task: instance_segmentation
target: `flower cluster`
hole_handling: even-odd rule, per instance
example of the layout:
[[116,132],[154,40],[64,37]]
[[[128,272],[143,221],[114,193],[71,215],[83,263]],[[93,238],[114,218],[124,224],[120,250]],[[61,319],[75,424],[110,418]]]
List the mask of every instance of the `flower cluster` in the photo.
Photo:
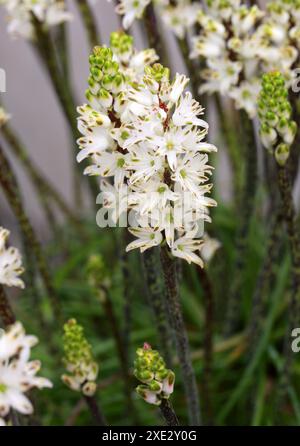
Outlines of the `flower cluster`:
[[279,165],[283,166],[289,157],[290,147],[295,138],[297,127],[296,122],[292,120],[291,116],[292,112],[292,108],[288,98],[288,91],[285,84],[285,80],[281,73],[275,71],[264,75],[262,79],[262,89],[259,97],[258,108],[258,112],[261,125],[260,130],[261,139],[264,145],[270,152],[274,154]]
[[33,388],[41,389],[46,387],[51,388],[52,384],[48,379],[37,376],[36,375],[40,369],[41,365],[40,361],[29,361],[31,348],[37,344],[38,340],[35,336],[26,335],[24,328],[20,322],[16,322],[0,335],[0,418],[0,424],[5,425],[3,418],[7,416],[12,408],[22,414],[30,414],[34,411],[32,404],[26,395],[26,392]]
[[4,126],[11,117],[4,109],[3,107],[0,107],[0,130],[2,126]]
[[[197,19],[197,13],[200,9],[200,5],[190,0],[178,0],[174,1],[166,0],[157,0],[153,2],[164,22],[175,34],[178,38],[183,38],[189,28],[195,24]],[[120,1],[116,8],[116,12],[123,16],[122,24],[125,29],[127,29],[131,26],[135,19],[140,19],[143,15],[145,9],[152,0],[120,0]]]
[[62,379],[65,384],[73,390],[82,392],[85,396],[92,396],[96,392],[97,386],[96,381],[98,373],[98,366],[94,360],[91,347],[84,335],[83,327],[79,325],[75,319],[70,319],[64,326],[64,332],[63,343],[65,356],[64,359],[65,366],[70,375],[62,375]]
[[136,388],[137,393],[149,404],[160,405],[163,398],[164,399],[168,399],[173,392],[175,380],[175,374],[170,370],[166,368],[166,365],[163,359],[160,355],[158,351],[152,349],[146,342],[142,348],[137,349],[137,357],[134,363],[134,374],[137,379],[143,383]]
[[[110,211],[109,216],[112,226],[128,212],[129,231],[138,238],[127,246],[127,250],[138,248],[142,251],[159,244],[165,239],[174,255],[202,265],[202,260],[195,252],[201,248],[202,242],[197,236],[203,234],[203,223],[209,221],[208,208],[217,204],[214,200],[205,195],[210,192],[212,185],[207,183],[213,169],[208,164],[208,153],[217,150],[215,146],[204,141],[209,125],[199,117],[203,112],[201,105],[194,100],[190,92],[183,93],[189,80],[186,76],[177,74],[172,82],[169,78],[169,70],[154,62],[157,58],[153,50],[138,52],[131,49],[130,40],[119,33],[120,42],[125,41],[126,45],[117,45],[115,33],[112,40],[112,49],[96,47],[90,58],[90,75],[87,96],[89,103],[79,107],[78,127],[83,136],[78,142],[81,149],[77,158],[79,162],[86,158],[92,163],[85,170],[85,174],[106,177],[113,177],[114,183],[105,180],[101,180],[102,202],[104,210]],[[97,217],[98,225],[102,224]]]
[[1,227],[0,228],[0,285],[15,286],[20,288],[24,288],[24,283],[19,277],[24,271],[22,265],[22,261],[21,256],[19,252],[16,248],[12,247],[6,248],[6,242],[9,236],[9,231]]
[[300,17],[299,10],[300,2],[283,0],[268,2],[267,11],[262,11],[256,6],[248,6],[239,0],[209,0],[207,13],[201,11],[198,15],[200,30],[199,35],[193,39],[193,50],[190,57],[201,57],[205,59],[206,66],[200,74],[205,81],[201,87],[200,91],[210,93],[217,92],[230,97],[234,100],[236,108],[245,110],[252,119],[257,113],[256,105],[260,87],[260,78],[263,72],[280,70],[289,81],[294,77],[293,68],[299,54],[299,33]]
[[72,15],[66,11],[64,0],[0,0],[0,4],[3,4],[8,13],[8,32],[13,35],[23,37],[27,39],[33,39],[35,34],[33,25],[32,24],[32,17],[34,17],[48,27],[54,26],[71,19]]
[[124,16],[123,19],[122,24],[125,29],[127,29],[131,26],[135,19],[141,18],[147,5],[152,1],[150,0],[120,0],[116,8],[116,12]]

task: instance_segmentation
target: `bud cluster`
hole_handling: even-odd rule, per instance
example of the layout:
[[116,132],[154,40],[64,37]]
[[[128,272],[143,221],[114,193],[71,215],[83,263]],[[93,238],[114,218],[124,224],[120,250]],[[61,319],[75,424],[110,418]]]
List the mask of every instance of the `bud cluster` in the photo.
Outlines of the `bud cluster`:
[[274,71],[264,75],[262,79],[262,89],[260,93],[258,104],[258,113],[261,125],[260,134],[264,146],[273,153],[279,165],[284,165],[289,157],[290,147],[295,138],[297,127],[296,122],[292,120],[292,108],[288,98],[288,91],[285,84],[285,80],[280,72]]
[[119,70],[119,64],[113,58],[113,54],[111,48],[101,47],[95,47],[89,58],[90,66],[90,75],[88,79],[89,88],[86,92],[86,96],[89,102],[94,104],[96,99],[100,105],[106,108],[110,107],[113,101],[113,95],[117,93],[122,89],[122,85],[124,81],[124,77]]
[[94,360],[92,353],[91,347],[84,335],[83,327],[79,325],[75,319],[70,319],[64,326],[63,346],[65,355],[64,362],[66,368],[70,375],[63,375],[62,379],[65,384],[73,390],[80,391],[87,396],[92,396],[96,391],[97,386],[95,382],[98,374],[98,366]]
[[137,357],[134,363],[134,374],[137,379],[143,383],[136,388],[137,393],[147,402],[150,404],[159,405],[161,404],[162,399],[168,399],[173,392],[175,379],[175,374],[170,370],[166,368],[166,365],[163,359],[160,355],[158,351],[152,349],[146,342],[142,348],[137,349]]
[[130,58],[133,54],[134,50],[133,43],[133,37],[121,31],[116,31],[118,32],[112,32],[110,36],[110,46],[113,52],[122,62],[127,63],[130,59]]

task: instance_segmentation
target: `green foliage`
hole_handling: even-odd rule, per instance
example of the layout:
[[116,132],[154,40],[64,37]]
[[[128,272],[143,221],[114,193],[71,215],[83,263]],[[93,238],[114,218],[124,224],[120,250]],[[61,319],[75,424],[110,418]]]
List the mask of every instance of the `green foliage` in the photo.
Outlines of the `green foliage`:
[[[214,212],[212,231],[218,230],[218,237],[222,245],[209,266],[208,272],[214,285],[215,299],[215,320],[214,341],[215,349],[212,375],[214,420],[216,424],[244,425],[251,424],[259,425],[276,424],[276,414],[272,408],[275,403],[275,392],[280,373],[280,364],[283,357],[282,340],[287,329],[287,311],[290,259],[283,244],[280,262],[274,272],[278,276],[265,300],[263,329],[255,346],[247,345],[245,336],[242,330],[227,341],[222,338],[222,327],[227,294],[234,267],[235,232],[237,221],[233,210],[220,205]],[[118,249],[121,245],[121,231],[114,229],[100,230],[86,223],[88,242],[82,244],[73,232],[61,230],[59,238],[48,249],[48,256],[53,260],[55,267],[55,284],[62,304],[65,319],[76,318],[85,330],[85,335],[91,345],[95,362],[101,365],[97,382],[99,386],[96,398],[100,398],[102,409],[111,425],[132,425],[131,414],[126,411],[126,403],[116,347],[104,310],[87,279],[87,268],[91,257],[100,252],[111,280],[110,293],[121,330],[124,325],[124,304],[123,291],[124,283]],[[43,333],[37,319],[29,317],[32,297],[28,295],[18,301],[18,313],[28,332],[37,333],[40,339],[39,345],[35,348],[37,356],[43,363],[43,374],[54,382],[54,389],[39,391],[36,412],[44,425],[64,424],[78,404],[81,395],[70,390],[61,381],[60,376],[65,372],[62,362],[63,352],[61,334],[51,329],[51,339],[55,350],[50,352],[48,332]],[[184,264],[180,285],[181,299],[194,359],[193,363],[201,391],[204,368],[204,327],[205,319],[203,291],[194,267]],[[153,346],[159,345],[157,335],[145,294],[145,288],[139,253],[131,252],[128,256],[132,307],[130,344],[129,349],[131,361],[138,346],[146,340]],[[253,292],[256,285],[256,277],[265,254],[265,242],[269,228],[261,225],[261,215],[253,220],[249,238],[247,264],[243,280],[245,287],[241,304],[240,325],[242,329],[247,326],[251,313]],[[282,414],[282,423],[296,425],[299,415],[299,383],[300,367],[296,361],[294,370],[296,375],[289,392],[289,401]],[[162,420],[156,408],[146,404],[138,395],[133,393],[135,411],[139,414],[139,424],[146,425],[162,424]],[[172,398],[173,405],[181,422],[186,423],[186,413],[180,372],[176,361],[174,369],[176,376],[176,386]],[[83,403],[75,422],[76,426],[92,423],[91,415]],[[63,245],[68,247],[62,261],[57,260]],[[255,354],[249,361],[249,351],[254,348]],[[274,367],[274,356],[280,359]],[[43,312],[47,315],[47,306],[43,306]],[[136,385],[132,381],[132,393]]]

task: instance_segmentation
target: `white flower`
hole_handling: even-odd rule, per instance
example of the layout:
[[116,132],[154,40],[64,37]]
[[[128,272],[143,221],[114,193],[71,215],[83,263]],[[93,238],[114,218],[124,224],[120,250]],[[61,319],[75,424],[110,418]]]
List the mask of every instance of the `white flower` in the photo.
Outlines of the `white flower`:
[[50,27],[58,25],[64,22],[72,20],[73,16],[72,14],[65,10],[64,1],[59,0],[53,0],[55,1],[50,1],[50,3],[48,7],[44,12],[44,19],[47,25]]
[[34,346],[38,343],[38,339],[34,336],[30,335],[26,335],[24,328],[20,322],[16,322],[5,332],[4,330],[2,336],[0,333],[0,361],[4,361],[16,355],[22,348],[29,349]]
[[162,8],[162,17],[167,26],[172,29],[176,36],[180,38],[180,39],[184,38],[185,34],[189,28],[193,26],[196,22],[197,18],[197,13],[201,7],[195,3],[191,3],[184,1],[183,3],[179,3],[175,6],[167,6],[166,8]]
[[239,75],[243,67],[241,62],[232,62],[227,59],[213,59],[208,61],[208,68],[202,71],[202,77],[206,81],[200,88],[200,92],[204,93],[205,92],[213,93],[214,92],[219,92],[222,94],[227,94],[231,87],[238,83]]
[[133,249],[138,249],[142,252],[152,247],[159,245],[162,241],[162,234],[157,229],[147,228],[133,227],[129,229],[130,233],[134,235],[137,239],[127,245],[126,252],[127,252]]
[[193,37],[192,40],[193,49],[190,56],[192,58],[196,58],[200,56],[207,58],[219,58],[223,56],[225,51],[225,44],[224,37],[217,34],[211,34],[204,36],[197,37]]
[[0,419],[0,427],[2,427],[6,426],[6,425],[5,421],[1,418]]
[[172,171],[176,170],[177,162],[177,155],[184,153],[184,145],[185,135],[180,128],[176,128],[171,128],[162,135],[152,139],[151,143],[157,146],[157,153],[162,156],[166,156],[169,165]]
[[254,79],[252,82],[246,81],[241,82],[239,86],[234,87],[230,90],[229,95],[233,100],[234,98],[235,104],[237,109],[244,109],[248,114],[251,119],[255,117],[257,113],[257,102],[259,94],[261,88],[259,79]]
[[203,243],[200,249],[201,255],[204,261],[207,263],[212,259],[215,253],[221,246],[221,245],[220,241],[214,238],[208,237],[210,236],[206,233],[203,238]]
[[[85,170],[86,175],[113,176],[113,185],[102,179],[100,184],[101,192],[99,202],[110,217],[104,223],[111,222],[115,223],[127,213],[130,232],[138,238],[128,245],[127,250],[136,249],[143,251],[160,244],[164,239],[171,249],[175,240],[190,232],[197,222],[201,224],[210,221],[208,209],[217,203],[207,195],[213,186],[207,183],[213,169],[208,163],[208,153],[217,150],[215,146],[205,141],[208,130],[208,123],[199,116],[203,114],[203,108],[192,96],[190,92],[183,93],[189,80],[186,76],[177,73],[173,81],[169,81],[169,70],[158,64],[146,66],[144,76],[140,74],[141,68],[140,63],[133,63],[136,52],[130,50],[131,40],[127,35],[114,33],[112,49],[96,48],[90,59],[91,66],[89,82],[90,88],[87,95],[90,105],[79,108],[79,129],[83,135],[79,140],[80,150],[78,160],[86,158],[92,162]],[[107,82],[106,70],[118,79],[123,76],[123,82],[120,90],[116,92],[112,89],[113,80]],[[112,100],[104,106],[99,97],[99,91],[104,89]],[[123,42],[126,55],[126,65],[120,58]],[[97,216],[98,226],[104,227],[98,216],[102,217],[102,208]],[[194,259],[198,262],[197,256],[191,255]]]
[[190,92],[186,92],[185,95],[180,98],[177,105],[172,117],[172,122],[177,126],[181,126],[190,125],[199,126],[208,129],[208,125],[207,122],[196,117],[203,113],[204,110],[198,102],[192,98],[192,94]]
[[199,251],[204,241],[200,240],[194,239],[195,235],[195,231],[191,231],[191,233],[188,233],[181,237],[176,240],[175,241],[171,250],[172,254],[176,257],[181,258],[185,260],[189,263],[195,263],[201,267],[205,266],[204,265],[203,261],[199,255],[195,254],[195,251]]
[[246,34],[252,29],[256,22],[264,16],[264,12],[259,9],[255,4],[249,10],[246,6],[242,6],[234,12],[231,19],[232,23],[233,29],[237,35]]
[[133,21],[137,18],[141,18],[145,8],[149,4],[151,0],[120,0],[120,2],[116,8],[117,13],[118,13],[124,16],[122,22],[124,28],[127,29],[132,25]]
[[174,103],[176,103],[182,94],[185,88],[189,81],[189,77],[188,79],[185,75],[182,75],[178,73],[176,73],[175,78],[171,86],[170,92],[169,95],[169,100]]
[[[4,417],[9,413],[10,409],[14,409],[23,414],[31,414],[33,411],[33,405],[25,394],[30,389],[35,387],[40,389],[46,387],[52,388],[52,384],[48,379],[36,376],[41,366],[40,361],[29,361],[30,353],[30,348],[32,345],[32,337],[26,337],[23,330],[19,323],[14,324],[8,330],[0,339],[0,351],[7,353],[0,360],[0,416]],[[18,333],[19,342],[18,343],[19,347],[16,351],[16,341],[12,333]],[[21,339],[23,336],[23,342]]]
[[126,185],[122,185],[122,187],[117,188],[116,185],[114,186],[102,179],[101,184],[101,189],[100,200],[101,201],[97,200],[97,204],[102,204],[104,208],[111,210],[110,214],[113,222],[115,223],[119,220],[123,213],[125,213],[128,209],[128,201],[129,199],[128,194],[128,190]]
[[6,248],[6,242],[9,236],[9,231],[1,227],[0,228],[0,284],[8,286],[15,286],[21,288],[25,288],[24,282],[18,277],[24,272],[24,268],[22,266],[22,261],[21,256],[19,252],[16,248],[12,247]]
[[127,163],[128,169],[132,170],[133,174],[129,177],[129,182],[134,185],[137,181],[141,181],[143,180],[148,181],[152,177],[158,172],[161,171],[164,163],[164,159],[155,155],[154,151],[148,150],[145,145],[138,144],[131,148],[131,156]]
[[32,24],[32,14],[41,22],[45,24],[46,26],[51,27],[72,19],[72,14],[66,11],[64,1],[62,0],[2,0],[3,3],[8,13],[8,32],[14,35],[23,37],[26,39],[34,39],[34,28]]
[[172,179],[179,182],[183,189],[183,190],[187,190],[196,195],[198,194],[199,190],[199,184],[202,184],[206,182],[211,174],[213,168],[207,164],[208,160],[207,154],[201,154],[197,153],[199,154],[193,155],[187,154],[182,158],[178,162],[178,164],[175,170],[172,174]]
[[[108,116],[97,112],[97,119],[92,123],[93,116],[86,118],[85,115],[79,118],[78,119],[78,129],[84,136],[78,139],[78,144],[81,149],[77,156],[77,161],[80,162],[91,155],[98,155],[102,152],[108,148],[113,146],[113,141],[110,135],[111,122]],[[82,113],[82,108],[77,109]],[[91,116],[94,111],[90,111]],[[85,110],[85,114],[88,112]]]

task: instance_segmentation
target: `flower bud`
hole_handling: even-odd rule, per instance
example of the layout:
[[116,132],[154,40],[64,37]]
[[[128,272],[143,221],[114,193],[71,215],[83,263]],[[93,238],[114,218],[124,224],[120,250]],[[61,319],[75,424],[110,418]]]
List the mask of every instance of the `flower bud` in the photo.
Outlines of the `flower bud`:
[[285,165],[290,153],[290,149],[289,145],[282,143],[276,147],[274,155],[277,162],[280,166],[284,166]]
[[166,400],[173,392],[175,377],[174,373],[171,370],[167,369],[164,361],[157,350],[153,350],[149,344],[145,343],[144,346],[136,350],[137,357],[134,363],[134,374],[138,380],[144,384],[137,387],[136,391],[145,401],[151,404],[159,405],[164,397]]

